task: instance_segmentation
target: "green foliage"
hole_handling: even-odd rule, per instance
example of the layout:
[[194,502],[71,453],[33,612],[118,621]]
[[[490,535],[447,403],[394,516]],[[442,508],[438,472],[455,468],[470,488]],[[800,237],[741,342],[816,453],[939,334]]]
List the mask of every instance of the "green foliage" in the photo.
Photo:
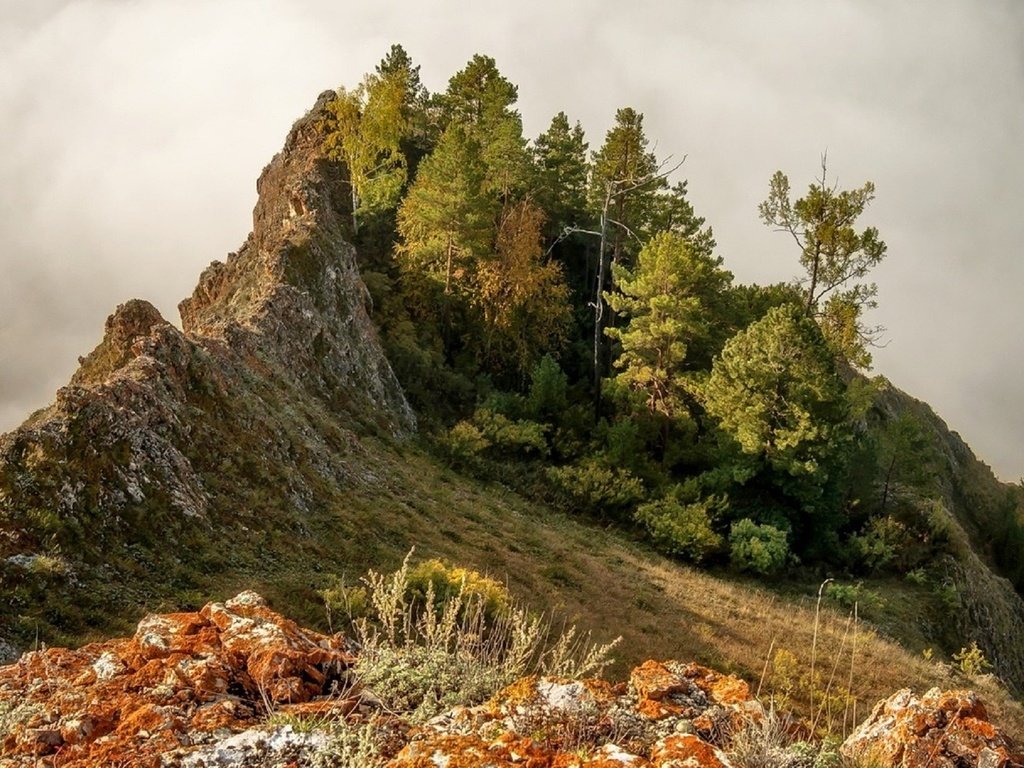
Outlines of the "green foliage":
[[533,419],[555,420],[568,406],[568,377],[550,355],[545,355],[534,367],[531,373],[531,380],[527,400],[527,409]]
[[395,207],[406,181],[406,161],[400,145],[409,130],[408,115],[405,109],[410,93],[412,72],[406,67],[396,66],[386,72],[367,75],[361,85],[353,91],[340,88],[336,98],[326,106],[330,115],[324,126],[328,157],[344,161],[348,171],[354,229],[358,231],[359,213]]
[[788,177],[778,170],[770,181],[768,198],[759,205],[760,217],[766,225],[789,233],[800,245],[800,262],[806,271],[805,308],[808,315],[817,318],[832,349],[855,367],[870,368],[871,357],[866,347],[877,337],[880,330],[865,327],[862,320],[863,311],[874,307],[877,288],[874,284],[857,283],[885,257],[886,247],[873,226],[857,232],[855,222],[874,198],[874,184],[868,181],[859,189],[839,191],[828,183],[824,158],[821,178],[810,185],[805,196],[792,202]]
[[742,454],[758,468],[768,469],[768,481],[808,509],[823,508],[830,502],[824,491],[841,478],[849,432],[844,388],[829,351],[815,323],[802,316],[798,308],[788,305],[777,307],[730,340],[714,364],[704,390],[704,406],[738,445]]
[[547,426],[536,422],[525,420],[513,420],[498,412],[483,407],[475,411],[471,420],[458,422],[441,438],[440,443],[451,460],[456,464],[471,466],[476,459],[486,456],[492,458],[520,458],[543,457],[548,454],[549,448],[546,436]]
[[658,548],[670,554],[679,556],[697,564],[722,548],[722,538],[712,529],[713,515],[721,505],[721,500],[715,499],[686,504],[671,495],[661,499],[640,505],[635,512],[635,519],[646,528]]
[[449,130],[454,126],[460,126],[478,148],[478,157],[483,166],[483,192],[492,198],[507,202],[525,191],[531,174],[531,158],[526,148],[520,115],[512,108],[517,99],[517,87],[500,74],[493,58],[477,54],[457,73],[450,79],[447,91],[439,99],[443,122]]
[[477,260],[488,252],[494,235],[494,202],[483,190],[485,170],[475,141],[460,125],[452,125],[442,135],[433,153],[421,163],[417,176],[402,204],[398,216],[398,229],[402,242],[396,253],[399,265],[406,272],[424,276],[442,285],[445,296],[469,289],[469,279]]
[[465,607],[471,606],[483,612],[483,618],[488,624],[496,621],[502,613],[508,610],[513,604],[512,596],[504,584],[473,570],[448,564],[438,559],[431,559],[419,563],[408,571],[406,591],[406,596],[411,605],[425,605],[432,593],[436,609],[443,609],[450,601],[461,600]]
[[884,607],[884,601],[878,593],[865,587],[860,583],[852,584],[837,582],[831,582],[826,586],[824,594],[827,598],[845,609],[852,610],[856,605],[862,610],[876,610]]
[[958,652],[953,654],[953,660],[961,672],[970,677],[974,677],[983,674],[991,669],[992,665],[988,660],[982,650],[978,647],[977,642],[973,641],[969,647],[964,647]]
[[525,420],[514,421],[500,414],[484,409],[478,409],[473,416],[473,424],[478,427],[484,439],[490,443],[496,451],[507,454],[519,454],[525,456],[546,456],[549,450],[545,434],[546,426],[536,422]]
[[851,536],[850,543],[857,561],[873,570],[880,570],[894,563],[900,554],[907,551],[915,542],[904,524],[890,516],[871,518],[862,534]]
[[548,130],[537,138],[533,145],[533,153],[536,170],[535,184],[538,200],[552,226],[551,230],[554,235],[559,235],[564,227],[583,223],[586,215],[588,174],[587,147],[583,130],[579,122],[570,128],[569,120],[564,112],[559,112],[552,120]]
[[763,575],[773,575],[782,570],[791,559],[790,551],[786,532],[770,525],[764,524],[759,525],[747,518],[732,523],[729,536],[730,556],[733,566],[742,571],[747,571]]
[[721,260],[696,252],[682,235],[666,232],[655,237],[639,252],[635,270],[612,266],[618,290],[605,296],[613,310],[629,319],[626,327],[606,329],[607,335],[619,341],[622,351],[615,365],[620,371],[617,375],[621,386],[643,393],[647,409],[671,421],[689,419],[688,400],[692,400],[686,373],[710,362],[723,322],[717,308],[731,281],[732,275],[720,268]]
[[614,125],[608,132],[601,148],[593,156],[589,197],[592,210],[604,212],[618,224],[609,226],[612,264],[628,264],[637,253],[637,245],[626,232],[643,230],[651,218],[657,192],[665,187],[664,178],[656,178],[658,162],[653,152],[648,151],[649,141],[643,130],[643,114],[629,107],[617,110]]
[[468,421],[460,421],[453,426],[441,440],[441,445],[453,464],[465,466],[471,465],[481,454],[491,446],[491,442],[483,434],[479,427]]
[[645,490],[641,481],[626,470],[607,466],[595,457],[576,464],[559,467],[548,467],[546,475],[555,488],[560,501],[563,506],[603,517],[620,517],[645,497]]

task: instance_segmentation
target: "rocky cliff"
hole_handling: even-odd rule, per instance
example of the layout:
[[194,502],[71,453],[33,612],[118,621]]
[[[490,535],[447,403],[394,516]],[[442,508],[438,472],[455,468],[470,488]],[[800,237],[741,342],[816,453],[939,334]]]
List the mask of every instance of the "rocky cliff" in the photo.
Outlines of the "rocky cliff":
[[[1024,645],[1019,641],[1024,633],[1024,600],[1009,579],[1001,574],[1009,564],[1019,568],[1019,542],[1007,539],[1006,517],[1017,514],[1017,490],[1000,482],[987,465],[980,461],[959,434],[951,430],[929,405],[912,397],[883,381],[876,399],[874,417],[884,424],[909,416],[918,424],[930,449],[934,473],[928,495],[934,502],[931,508],[933,525],[951,539],[951,554],[944,557],[950,590],[949,627],[956,636],[977,642],[1002,678],[1019,692],[1024,689]],[[928,505],[919,497],[913,503],[920,507]],[[1003,547],[1002,563],[996,554]],[[901,491],[897,486],[894,492],[898,498]]]
[[[416,421],[381,348],[366,308],[367,296],[343,228],[347,218],[341,166],[325,158],[319,126],[330,91],[292,128],[282,149],[260,175],[252,232],[239,251],[205,269],[192,296],[180,304],[183,331],[166,321],[151,304],[136,299],[123,304],[108,318],[102,342],[84,358],[68,386],[58,390],[55,402],[0,439],[0,627],[23,643],[42,622],[44,629],[97,624],[81,600],[55,601],[53,589],[88,596],[87,583],[118,583],[127,604],[151,583],[188,577],[189,569],[223,569],[231,554],[202,554],[214,531],[228,540],[250,538],[275,527],[309,531],[309,512],[340,491],[373,475],[358,435],[374,434],[388,440],[412,433]],[[95,609],[102,611],[111,594],[101,588]],[[198,559],[184,567],[183,553]]]

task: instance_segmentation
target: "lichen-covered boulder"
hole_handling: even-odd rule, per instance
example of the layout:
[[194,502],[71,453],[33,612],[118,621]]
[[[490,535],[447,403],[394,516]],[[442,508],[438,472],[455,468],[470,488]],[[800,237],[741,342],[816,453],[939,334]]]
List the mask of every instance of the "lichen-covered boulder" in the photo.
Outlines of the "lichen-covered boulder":
[[[353,690],[347,679],[353,659],[340,635],[328,636],[301,627],[270,609],[258,594],[245,591],[230,601],[207,604],[200,612],[151,615],[141,620],[133,637],[88,645],[78,650],[48,649],[24,654],[17,663],[0,669],[0,700],[5,728],[0,737],[0,765],[33,765],[50,755],[63,768],[121,764],[141,766],[160,766],[161,756],[216,742],[265,722],[269,709],[284,712],[346,715],[356,706],[359,696],[339,697],[336,690]],[[233,749],[247,748],[260,739],[239,739]]]
[[846,757],[875,764],[883,768],[959,768],[963,766],[976,766],[980,768],[1007,768],[1024,765],[1024,755],[1009,738],[990,722],[985,706],[975,692],[962,690],[944,691],[934,688],[919,698],[910,689],[904,689],[876,705],[870,716],[844,743],[841,751]]

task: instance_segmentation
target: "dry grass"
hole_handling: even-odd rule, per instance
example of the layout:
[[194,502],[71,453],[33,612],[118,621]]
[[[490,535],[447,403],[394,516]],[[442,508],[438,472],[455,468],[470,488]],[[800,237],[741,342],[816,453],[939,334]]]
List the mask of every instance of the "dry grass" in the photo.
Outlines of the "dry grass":
[[[617,533],[528,502],[500,485],[479,483],[454,473],[414,447],[388,445],[365,439],[350,446],[354,481],[341,493],[331,493],[332,503],[313,507],[299,530],[264,533],[254,530],[230,544],[231,563],[196,579],[189,587],[197,599],[222,599],[245,587],[259,590],[283,613],[326,629],[326,617],[317,590],[337,574],[354,584],[368,569],[395,570],[412,546],[422,559],[439,558],[485,573],[507,584],[512,594],[533,608],[565,617],[602,643],[623,635],[609,678],[621,677],[646,658],[693,660],[743,677],[765,697],[783,698],[809,715],[811,647],[816,644],[816,713],[822,725],[843,731],[864,718],[875,702],[901,688],[964,687],[967,683],[939,664],[928,662],[860,623],[851,686],[849,682],[852,641],[848,616],[823,606],[815,640],[815,584],[772,591],[755,583],[723,578],[675,563]],[[1015,734],[1024,735],[1024,709],[989,679],[974,683],[1002,725]],[[181,608],[180,599],[169,593],[161,602],[150,600],[146,610]],[[836,664],[835,682],[823,695]],[[842,695],[849,686],[853,697]]]
[[[359,554],[347,560],[349,577],[357,577],[361,567],[389,568],[398,566],[408,547],[416,545],[418,557],[437,557],[484,572],[507,583],[512,593],[537,609],[557,612],[604,642],[623,636],[610,677],[625,675],[630,667],[648,658],[694,660],[744,677],[766,697],[783,698],[809,716],[809,697],[815,697],[814,718],[824,727],[845,732],[867,715],[875,703],[900,688],[976,687],[1011,733],[1024,734],[1024,708],[989,678],[967,683],[944,666],[910,653],[861,622],[857,624],[855,658],[851,661],[854,638],[850,616],[822,606],[815,638],[816,585],[807,585],[803,596],[784,595],[747,583],[729,580],[675,563],[620,535],[527,502],[502,486],[481,484],[451,472],[415,450],[378,467],[372,495],[353,494],[346,505],[334,510],[339,525],[361,532]],[[808,673],[815,645],[817,685],[811,687]],[[790,670],[778,663],[789,659]]]

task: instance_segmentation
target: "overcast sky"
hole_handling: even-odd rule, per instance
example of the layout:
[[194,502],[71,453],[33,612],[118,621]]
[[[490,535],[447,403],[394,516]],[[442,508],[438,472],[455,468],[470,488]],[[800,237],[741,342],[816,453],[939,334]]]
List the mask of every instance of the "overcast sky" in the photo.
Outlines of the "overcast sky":
[[786,280],[798,273],[793,243],[759,224],[756,209],[773,171],[782,168],[800,193],[815,176],[823,149],[842,187],[874,180],[878,195],[863,222],[877,226],[890,251],[876,274],[880,305],[872,320],[887,327],[888,346],[875,352],[875,371],[931,405],[1004,480],[1024,476],[1024,312],[1019,301],[1024,279],[1024,2],[992,0],[742,2],[581,0],[364,2],[360,0],[0,0],[0,430],[10,429],[51,398],[101,336],[104,320],[117,304],[134,297],[147,298],[175,323],[177,301],[190,294],[201,268],[238,247],[251,227],[255,177],[321,90],[356,83],[396,41],[407,47],[430,90],[440,90],[476,51],[494,56],[502,72],[517,85],[528,136],[537,136],[559,109],[582,121],[593,149],[599,146],[618,106],[638,108],[659,154],[689,157],[679,174],[690,180],[691,200],[712,225],[727,265],[742,282]]

